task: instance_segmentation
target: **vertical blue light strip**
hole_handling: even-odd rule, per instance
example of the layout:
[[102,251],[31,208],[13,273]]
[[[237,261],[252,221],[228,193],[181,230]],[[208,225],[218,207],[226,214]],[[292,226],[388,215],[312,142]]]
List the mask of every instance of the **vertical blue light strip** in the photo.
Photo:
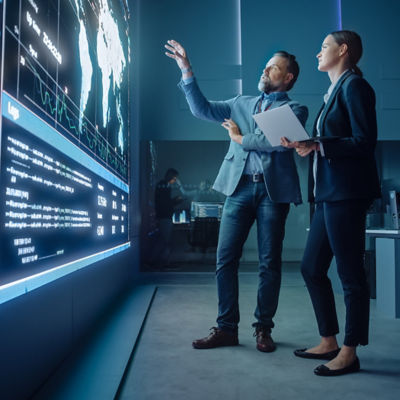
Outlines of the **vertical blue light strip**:
[[240,67],[240,76],[238,84],[238,94],[242,94],[243,89],[242,70],[242,40],[241,19],[241,0],[237,0],[237,35],[238,35],[237,39],[238,43],[237,56],[237,63]]
[[342,24],[342,2],[341,0],[337,0],[337,6],[338,26],[338,30],[342,30],[343,29]]

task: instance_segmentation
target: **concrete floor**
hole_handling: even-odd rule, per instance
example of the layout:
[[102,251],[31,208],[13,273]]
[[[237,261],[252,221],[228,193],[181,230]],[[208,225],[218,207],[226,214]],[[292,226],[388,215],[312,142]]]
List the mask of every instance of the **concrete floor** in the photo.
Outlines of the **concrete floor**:
[[[292,265],[284,269],[280,302],[272,335],[278,346],[277,351],[269,354],[256,351],[252,325],[258,279],[256,272],[243,272],[240,276],[240,299],[241,321],[239,331],[240,346],[197,351],[191,347],[192,340],[207,335],[210,327],[215,325],[217,299],[214,274],[210,272],[198,273],[144,273],[144,283],[156,284],[158,289],[120,393],[119,399],[152,400],[208,400],[219,399],[238,400],[335,399],[400,399],[400,321],[378,315],[375,309],[375,301],[371,299],[370,345],[359,349],[358,354],[360,359],[362,372],[339,377],[319,377],[314,375],[313,369],[322,362],[296,358],[293,354],[293,349],[315,345],[319,340],[316,324],[308,294],[296,265]],[[344,312],[343,297],[338,295],[336,300],[340,324],[344,324]]]

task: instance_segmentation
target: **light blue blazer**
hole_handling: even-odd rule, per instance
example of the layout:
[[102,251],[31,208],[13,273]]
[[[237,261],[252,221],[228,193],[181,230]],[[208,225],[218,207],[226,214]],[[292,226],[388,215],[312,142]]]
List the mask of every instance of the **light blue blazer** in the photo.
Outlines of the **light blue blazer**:
[[[213,186],[214,189],[228,196],[232,195],[238,185],[245,166],[249,151],[254,150],[260,152],[262,162],[265,185],[270,198],[273,202],[300,204],[302,201],[298,175],[292,149],[286,149],[282,147],[272,147],[264,134],[255,133],[256,126],[252,116],[260,96],[240,96],[224,101],[208,101],[201,92],[196,80],[188,84],[184,84],[182,80],[178,85],[185,95],[191,111],[194,116],[201,119],[222,123],[225,118],[231,118],[238,126],[243,136],[243,141],[241,145],[231,140],[229,150],[225,156]],[[297,102],[291,101],[288,96],[287,99],[272,103],[271,109],[285,104],[289,105],[304,126],[308,116],[308,109]]]

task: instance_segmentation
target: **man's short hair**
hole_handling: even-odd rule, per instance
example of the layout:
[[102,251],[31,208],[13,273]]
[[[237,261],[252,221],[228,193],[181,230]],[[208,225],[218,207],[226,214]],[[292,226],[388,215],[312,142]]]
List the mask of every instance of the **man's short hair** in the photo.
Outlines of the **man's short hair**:
[[178,175],[179,175],[177,170],[173,168],[170,168],[166,171],[164,179],[168,182],[174,178],[178,177]]
[[289,91],[294,85],[297,80],[300,70],[300,69],[295,56],[285,51],[281,50],[274,53],[274,56],[279,56],[285,58],[287,61],[287,66],[288,72],[289,72],[293,74],[293,78],[289,83],[287,87],[287,91]]

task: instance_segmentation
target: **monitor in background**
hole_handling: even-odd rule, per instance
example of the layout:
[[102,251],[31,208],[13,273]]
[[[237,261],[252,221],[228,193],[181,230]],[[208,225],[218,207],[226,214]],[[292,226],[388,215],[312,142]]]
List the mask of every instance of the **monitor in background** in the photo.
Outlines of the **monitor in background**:
[[191,202],[191,219],[193,220],[196,218],[215,218],[220,220],[222,215],[223,203],[221,202]]

